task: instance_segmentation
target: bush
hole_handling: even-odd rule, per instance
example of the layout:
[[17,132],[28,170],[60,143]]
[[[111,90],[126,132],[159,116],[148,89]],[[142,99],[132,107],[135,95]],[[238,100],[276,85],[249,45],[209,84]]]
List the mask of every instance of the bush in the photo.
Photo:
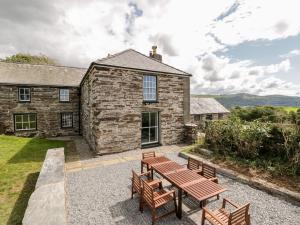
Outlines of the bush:
[[294,125],[287,125],[268,123],[264,123],[257,121],[249,122],[234,118],[233,118],[226,121],[212,121],[208,123],[206,129],[205,144],[216,153],[226,156],[231,156],[258,162],[265,167],[271,170],[275,170],[281,173],[286,172],[290,174],[300,174],[300,130],[298,126]]

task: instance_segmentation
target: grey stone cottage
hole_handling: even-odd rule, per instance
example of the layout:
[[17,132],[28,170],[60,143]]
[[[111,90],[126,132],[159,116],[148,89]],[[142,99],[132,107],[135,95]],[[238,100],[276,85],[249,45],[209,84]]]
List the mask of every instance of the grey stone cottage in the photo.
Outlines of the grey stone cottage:
[[206,98],[202,97],[192,96],[190,99],[190,108],[191,122],[198,125],[206,121],[207,120],[216,120],[225,119],[229,116],[230,112],[230,111],[226,109],[223,105],[213,98]]
[[42,136],[81,135],[86,139],[92,150],[99,154],[104,154],[131,150],[150,146],[175,144],[184,141],[184,125],[190,121],[190,74],[177,69],[166,64],[162,63],[162,56],[156,53],[155,47],[148,57],[132,49],[126,50],[117,54],[92,62],[88,69],[54,66],[19,64],[0,62],[0,133],[6,133],[24,136]]

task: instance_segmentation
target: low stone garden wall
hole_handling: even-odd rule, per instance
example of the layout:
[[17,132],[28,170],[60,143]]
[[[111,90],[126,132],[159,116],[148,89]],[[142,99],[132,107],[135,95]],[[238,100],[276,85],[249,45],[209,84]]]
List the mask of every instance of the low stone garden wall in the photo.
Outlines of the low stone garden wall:
[[28,204],[23,220],[23,225],[33,225],[31,224],[40,225],[62,225],[66,224],[65,192],[65,165],[64,148],[58,148],[54,149],[49,149],[47,152],[35,189],[30,198]]

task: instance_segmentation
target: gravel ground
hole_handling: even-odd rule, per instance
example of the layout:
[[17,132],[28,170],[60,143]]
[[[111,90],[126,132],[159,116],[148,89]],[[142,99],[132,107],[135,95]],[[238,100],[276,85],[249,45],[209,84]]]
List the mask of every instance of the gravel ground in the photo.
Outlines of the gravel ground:
[[[78,224],[82,225],[89,224],[98,224],[105,225],[116,224],[133,225],[150,224],[151,218],[150,211],[146,208],[143,214],[138,211],[138,198],[131,199],[130,180],[132,169],[140,171],[140,161],[136,160],[118,164],[67,173],[67,200],[68,224]],[[228,188],[229,191],[225,192],[220,195],[220,199],[227,197],[241,204],[248,202],[251,203],[250,209],[252,225],[276,225],[300,225],[300,207],[294,205],[286,201],[230,179],[219,176],[220,184]],[[179,221],[174,214],[164,218],[158,224],[172,225],[183,224],[191,225],[200,224],[201,218],[201,211],[198,206],[197,202],[187,196],[183,201],[183,219]],[[214,198],[209,201],[208,207],[212,209],[220,207],[221,201]],[[180,158],[174,153],[168,153],[166,156],[180,163],[186,163],[186,161]],[[167,208],[173,207],[168,205]]]

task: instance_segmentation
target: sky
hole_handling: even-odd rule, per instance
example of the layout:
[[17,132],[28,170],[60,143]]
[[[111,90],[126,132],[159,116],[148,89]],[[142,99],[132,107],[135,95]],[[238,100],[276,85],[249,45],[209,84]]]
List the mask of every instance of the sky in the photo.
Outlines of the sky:
[[211,0],[204,1],[194,0],[183,1],[179,0],[70,0],[66,1],[58,0],[0,0],[0,59],[18,53],[43,54],[55,59],[61,65],[80,67],[88,67],[92,61],[131,48],[148,55],[152,45],[158,45],[158,53],[163,54],[163,62],[193,74],[191,81],[191,92],[195,94],[224,94],[247,93],[261,95],[271,95],[276,94],[295,96],[300,96],[300,2],[296,0]]

